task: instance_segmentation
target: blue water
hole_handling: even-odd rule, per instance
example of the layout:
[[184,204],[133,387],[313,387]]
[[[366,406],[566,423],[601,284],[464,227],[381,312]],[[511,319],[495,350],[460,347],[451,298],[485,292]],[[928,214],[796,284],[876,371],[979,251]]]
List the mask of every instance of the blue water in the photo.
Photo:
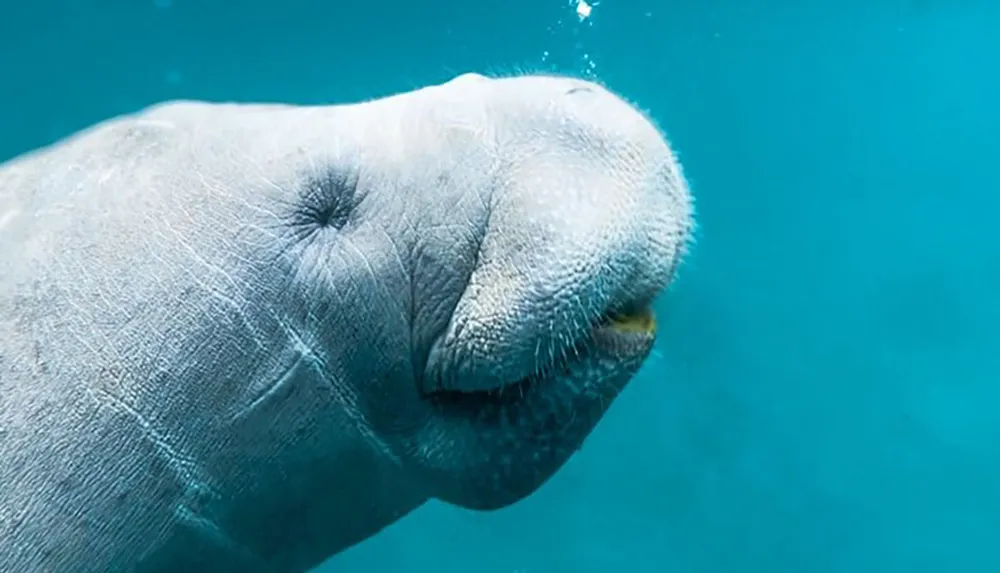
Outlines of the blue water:
[[655,356],[575,459],[537,495],[506,511],[478,515],[434,503],[320,568],[328,572],[542,573],[637,572],[726,573],[994,573],[1000,570],[1000,113],[1000,3],[992,0],[721,0],[675,1],[603,0],[582,23],[566,0],[244,2],[213,0],[5,0],[0,18],[0,159],[40,145],[104,118],[174,97],[312,103],[353,101],[440,81],[462,71],[506,72],[545,70],[592,74],[652,113],[678,149],[698,202],[699,240],[671,293],[659,304],[663,333]]

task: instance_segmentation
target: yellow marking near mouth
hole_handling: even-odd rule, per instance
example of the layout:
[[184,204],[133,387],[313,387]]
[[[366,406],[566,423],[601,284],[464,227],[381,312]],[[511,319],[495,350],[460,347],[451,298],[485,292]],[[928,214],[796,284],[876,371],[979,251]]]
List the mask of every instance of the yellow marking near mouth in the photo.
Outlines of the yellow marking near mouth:
[[616,315],[610,319],[610,326],[618,332],[634,334],[655,334],[657,326],[655,318],[650,309],[644,309],[643,311],[633,314]]

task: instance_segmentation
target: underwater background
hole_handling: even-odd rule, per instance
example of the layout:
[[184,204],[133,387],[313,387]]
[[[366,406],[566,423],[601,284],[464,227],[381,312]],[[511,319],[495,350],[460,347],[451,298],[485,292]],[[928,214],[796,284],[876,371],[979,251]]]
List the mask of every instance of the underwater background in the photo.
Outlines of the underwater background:
[[170,98],[327,103],[356,101],[443,81],[460,72],[554,71],[592,76],[651,113],[678,150],[697,201],[699,239],[671,291],[658,305],[662,333],[655,355],[574,459],[536,495],[505,511],[477,514],[433,503],[321,567],[318,572],[553,573],[563,572],[796,573],[995,573],[1000,570],[1000,54],[1000,2],[993,0],[601,0],[582,21],[569,0],[420,1],[2,0],[0,15],[0,161],[104,119]]

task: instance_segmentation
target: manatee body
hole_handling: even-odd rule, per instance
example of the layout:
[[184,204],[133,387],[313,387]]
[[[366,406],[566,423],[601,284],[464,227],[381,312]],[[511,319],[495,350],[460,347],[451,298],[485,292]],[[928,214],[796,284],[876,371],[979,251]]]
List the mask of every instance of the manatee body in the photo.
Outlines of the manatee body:
[[431,498],[482,511],[507,506],[536,491],[580,445],[649,353],[656,332],[648,306],[671,280],[692,231],[692,203],[680,169],[662,134],[638,111],[599,85],[566,77],[493,78],[466,73],[446,83],[360,104],[312,107],[171,102],[111,120],[0,166],[0,563],[5,573],[302,572],[386,527]]

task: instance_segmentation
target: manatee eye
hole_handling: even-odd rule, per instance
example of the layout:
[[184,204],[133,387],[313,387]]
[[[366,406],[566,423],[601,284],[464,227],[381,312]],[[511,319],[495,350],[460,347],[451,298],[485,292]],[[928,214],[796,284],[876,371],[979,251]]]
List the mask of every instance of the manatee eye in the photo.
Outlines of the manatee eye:
[[306,175],[301,190],[301,214],[302,222],[311,225],[341,229],[348,223],[352,212],[356,206],[358,178],[356,171],[332,166],[328,166]]

